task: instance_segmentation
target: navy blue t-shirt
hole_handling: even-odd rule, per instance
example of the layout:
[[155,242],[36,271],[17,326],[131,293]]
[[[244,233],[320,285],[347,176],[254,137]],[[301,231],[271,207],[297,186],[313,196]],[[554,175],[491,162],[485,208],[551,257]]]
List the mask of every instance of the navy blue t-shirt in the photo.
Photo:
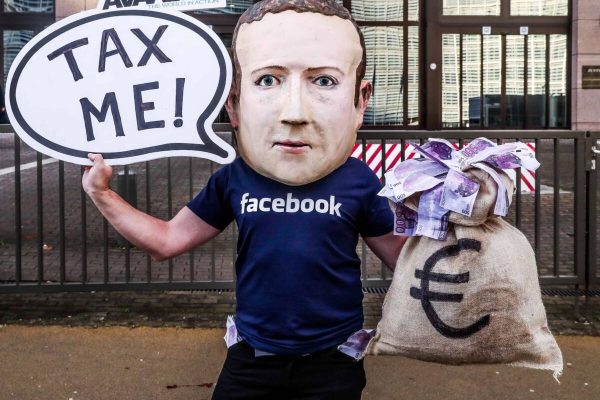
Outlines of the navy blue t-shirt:
[[393,216],[385,199],[376,195],[382,185],[369,167],[361,161],[351,158],[329,175],[315,182],[300,186],[289,186],[265,177],[253,170],[239,157],[232,163],[218,170],[209,180],[206,187],[188,204],[189,208],[203,220],[217,229],[224,230],[235,218],[239,231],[236,268],[237,277],[236,290],[237,301],[236,324],[239,335],[256,349],[281,355],[300,355],[314,352],[342,343],[363,324],[360,260],[356,253],[358,235],[373,237],[389,233],[393,228]]

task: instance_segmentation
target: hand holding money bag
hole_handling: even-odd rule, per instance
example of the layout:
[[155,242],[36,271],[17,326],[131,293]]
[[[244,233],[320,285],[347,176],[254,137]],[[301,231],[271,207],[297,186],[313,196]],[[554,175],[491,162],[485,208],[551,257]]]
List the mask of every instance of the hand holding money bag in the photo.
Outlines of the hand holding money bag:
[[418,149],[424,157],[404,162],[386,175],[387,184],[380,194],[394,202],[396,234],[410,236],[399,257],[392,283],[384,302],[382,318],[366,351],[370,354],[402,355],[423,360],[452,364],[473,363],[506,363],[510,365],[553,370],[555,378],[561,374],[563,364],[561,352],[547,325],[545,310],[541,298],[534,252],[526,238],[520,231],[502,219],[507,213],[514,186],[507,175],[515,172],[511,169],[523,167],[534,171],[539,165],[525,143],[511,143],[499,146],[489,140],[479,138],[459,152],[450,143],[439,139],[430,141]]

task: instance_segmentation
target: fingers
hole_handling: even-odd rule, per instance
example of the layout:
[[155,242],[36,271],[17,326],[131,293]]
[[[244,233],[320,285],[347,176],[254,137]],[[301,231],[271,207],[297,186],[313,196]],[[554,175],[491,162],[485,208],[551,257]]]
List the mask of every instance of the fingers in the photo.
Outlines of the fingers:
[[100,166],[105,163],[104,162],[103,156],[101,154],[89,153],[88,154],[88,159],[94,163],[94,166]]
[[100,154],[92,153],[88,153],[88,159],[93,163],[92,167],[93,167],[95,171],[106,171],[109,175],[112,174],[112,167],[111,167],[104,162],[104,157]]
[[92,153],[88,153],[87,158],[94,164],[92,165],[84,166],[84,171],[82,179],[82,184],[85,191],[91,196],[96,193],[100,193],[110,189],[109,185],[113,170],[112,167],[106,164],[101,154]]

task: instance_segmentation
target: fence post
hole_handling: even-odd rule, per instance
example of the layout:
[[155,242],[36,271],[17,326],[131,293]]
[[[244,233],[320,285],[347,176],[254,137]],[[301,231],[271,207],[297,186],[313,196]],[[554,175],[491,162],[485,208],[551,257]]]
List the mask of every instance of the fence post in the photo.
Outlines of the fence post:
[[586,166],[586,186],[587,190],[586,201],[586,213],[587,217],[586,228],[586,284],[585,288],[587,293],[592,285],[597,283],[596,268],[597,270],[596,259],[596,252],[597,206],[597,182],[598,154],[600,154],[600,146],[598,142],[600,138],[600,132],[586,132],[586,158],[585,162]]

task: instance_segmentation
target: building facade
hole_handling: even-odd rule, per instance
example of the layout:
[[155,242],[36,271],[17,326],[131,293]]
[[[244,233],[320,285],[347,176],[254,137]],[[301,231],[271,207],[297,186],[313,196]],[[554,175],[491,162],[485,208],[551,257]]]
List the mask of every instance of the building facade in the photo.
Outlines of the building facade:
[[[437,130],[470,129],[551,129],[600,130],[600,113],[595,109],[600,102],[600,89],[594,89],[587,72],[600,65],[600,42],[596,38],[600,33],[600,1],[593,0],[337,0],[351,11],[364,33],[368,57],[366,78],[373,83],[374,94],[365,117],[366,129],[418,129]],[[55,21],[84,10],[95,8],[97,0],[0,0],[0,61],[4,84],[11,63],[20,48],[37,33]],[[251,0],[228,0],[226,8],[189,13],[212,27],[222,38],[226,46],[230,46],[234,26],[240,14],[251,4]]]

